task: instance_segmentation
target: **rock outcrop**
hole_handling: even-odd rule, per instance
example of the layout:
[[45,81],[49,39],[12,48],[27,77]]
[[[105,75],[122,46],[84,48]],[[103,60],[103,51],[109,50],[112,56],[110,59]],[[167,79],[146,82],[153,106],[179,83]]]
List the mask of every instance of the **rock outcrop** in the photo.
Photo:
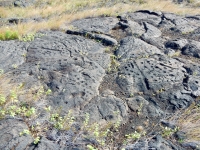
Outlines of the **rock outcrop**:
[[[200,67],[198,58],[200,58],[200,16],[180,16],[169,13],[144,10],[120,15],[118,18],[114,17],[99,17],[76,20],[70,24],[65,25],[66,32],[56,31],[44,31],[40,33],[44,36],[36,38],[32,42],[8,41],[0,41],[0,68],[16,83],[26,83],[24,88],[29,88],[33,86],[43,85],[45,89],[52,89],[52,94],[47,97],[48,103],[53,109],[62,106],[62,114],[64,115],[71,109],[75,110],[77,114],[81,116],[86,113],[90,113],[91,122],[95,122],[116,121],[120,118],[126,124],[127,130],[131,132],[131,127],[135,124],[128,121],[132,116],[131,113],[140,113],[142,117],[135,116],[135,120],[142,122],[148,118],[154,124],[156,120],[164,117],[166,113],[171,113],[178,109],[187,108],[200,94]],[[12,119],[5,119],[0,121],[1,136],[0,139],[1,142],[0,149],[36,149],[40,150],[45,149],[66,149],[70,147],[67,143],[65,138],[64,146],[60,144],[56,137],[54,140],[52,133],[50,137],[43,137],[37,146],[31,145],[31,137],[27,136],[19,137],[18,134],[22,128],[26,128],[26,124],[14,118]],[[128,145],[125,149],[141,149],[148,147],[151,149],[185,149],[174,144],[168,140],[165,140],[158,135],[147,142],[143,141],[137,143],[133,145]],[[0,5],[7,5],[8,2],[2,1]],[[118,36],[117,32],[124,33]],[[57,136],[57,130],[53,136]]]

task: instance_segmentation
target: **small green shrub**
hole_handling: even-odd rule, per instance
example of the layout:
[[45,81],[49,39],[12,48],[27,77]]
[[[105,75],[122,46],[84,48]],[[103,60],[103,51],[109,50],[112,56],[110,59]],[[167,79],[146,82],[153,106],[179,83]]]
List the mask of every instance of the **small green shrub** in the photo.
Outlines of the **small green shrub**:
[[177,127],[174,129],[168,128],[170,127],[167,127],[163,128],[162,132],[162,136],[165,137],[169,137],[173,135],[173,134],[179,130],[179,128]]
[[97,149],[96,149],[92,146],[91,145],[87,145],[88,150],[99,150]]
[[8,30],[5,32],[0,34],[0,40],[4,41],[5,40],[12,40],[19,39],[20,36],[19,35],[17,31]]
[[139,133],[136,131],[133,133],[125,135],[126,138],[129,139],[137,140],[138,139],[141,137],[141,133]]
[[117,71],[120,65],[120,62],[119,64],[118,59],[122,56],[119,56],[111,55],[110,58],[111,61],[109,65],[108,66],[108,70],[107,68],[108,73]]
[[34,40],[35,38],[35,33],[30,33],[26,35],[25,35],[21,37],[20,36],[20,41],[29,42]]

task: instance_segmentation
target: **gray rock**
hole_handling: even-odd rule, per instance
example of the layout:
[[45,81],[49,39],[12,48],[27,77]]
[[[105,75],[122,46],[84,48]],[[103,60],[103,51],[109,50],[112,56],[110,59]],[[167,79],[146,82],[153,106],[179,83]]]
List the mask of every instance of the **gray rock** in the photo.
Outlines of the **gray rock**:
[[167,55],[170,56],[175,56],[173,55],[177,52],[175,50],[168,48],[163,52]]
[[140,11],[132,13],[127,13],[125,18],[127,18],[129,20],[140,22],[146,22],[152,24],[156,26],[157,25],[161,22],[161,18],[159,13],[159,16],[158,14],[154,12],[144,11]]
[[194,30],[193,34],[200,34],[200,27],[199,27],[195,30]]
[[169,102],[173,107],[173,109],[187,108],[194,100],[190,95],[189,93],[185,93],[183,87],[179,87],[181,86],[177,87],[180,89],[173,90],[175,89],[167,90],[169,91],[159,93],[159,99],[163,101]]
[[173,20],[173,22],[176,26],[171,29],[179,32],[180,32],[184,34],[193,32],[200,26],[199,23],[200,25],[200,20],[194,19],[190,18],[192,19],[186,18],[177,18]]
[[96,17],[98,18],[94,18],[82,19],[72,22],[73,27],[80,31],[94,32],[98,33],[109,34],[110,31],[115,27],[118,22],[119,22],[117,18],[109,17]]
[[176,127],[175,123],[172,122],[167,120],[162,119],[161,122],[161,123],[164,127],[168,127],[172,129],[175,129]]
[[84,111],[84,112],[88,112],[90,115],[91,122],[101,122],[103,123],[106,119],[106,121],[110,121],[114,122],[119,121],[126,120],[128,114],[127,113],[128,110],[126,104],[121,99],[109,94],[110,95],[107,95],[103,94],[103,95],[96,98],[87,105],[85,106]]
[[176,40],[171,40],[166,42],[165,45],[166,48],[170,48],[176,50],[180,50],[189,42],[185,39],[174,39]]
[[137,96],[132,98],[127,99],[127,103],[130,109],[136,112],[137,111],[143,107],[144,106],[148,105],[150,103],[144,99],[144,98],[140,96]]
[[189,149],[189,148],[194,149],[199,149],[200,143],[196,141],[194,142],[184,142],[182,145],[184,148]]
[[0,139],[1,143],[0,145],[0,149],[8,150],[12,149],[19,150],[25,149],[33,142],[33,138],[29,135],[20,136],[20,131],[21,133],[24,129],[28,129],[27,125],[22,121],[17,120],[13,119],[4,119],[0,121]]
[[141,39],[145,41],[147,43],[156,47],[161,50],[164,50],[165,49],[165,45],[166,39],[160,38],[162,37],[158,37],[144,36],[145,35],[141,36]]
[[192,41],[190,42],[182,48],[182,54],[191,56],[195,57],[200,58],[200,42],[196,41]]
[[199,76],[193,75],[195,76],[189,76],[185,84],[184,82],[185,87],[186,85],[186,90],[191,92],[192,95],[196,97],[200,96],[200,81]]
[[5,71],[3,72],[8,72],[10,70],[14,70],[12,69],[17,68],[25,62],[27,53],[27,49],[29,45],[29,43],[14,41],[0,41],[0,47],[1,51],[0,58],[0,69],[2,69]]
[[[89,113],[91,122],[98,122],[101,124],[111,121],[112,122],[120,121],[128,123],[126,119],[133,118],[131,121],[136,120],[136,123],[126,125],[129,127],[144,123],[143,119],[153,122],[172,110],[186,108],[194,101],[194,98],[200,96],[200,66],[197,64],[183,58],[170,58],[164,54],[172,55],[181,50],[184,55],[194,56],[199,58],[200,45],[198,41],[199,31],[199,16],[189,16],[185,17],[167,13],[155,12],[145,10],[120,16],[120,22],[117,18],[111,17],[100,17],[77,20],[72,23],[73,29],[67,31],[68,34],[56,31],[47,31],[43,32],[45,35],[30,42],[8,41],[0,41],[0,69],[4,70],[8,78],[15,83],[26,83],[25,88],[29,89],[43,85],[45,89],[51,89],[52,93],[47,99],[45,104],[37,104],[42,108],[47,104],[54,108],[62,106],[61,111],[61,115],[65,115],[72,108],[79,117],[78,120],[82,120],[85,113]],[[73,137],[77,133],[69,131],[58,131],[53,129],[46,134],[46,137],[42,137],[37,146],[31,144],[34,140],[28,136],[23,136],[19,137],[18,133],[24,129],[27,129],[26,124],[18,120],[13,120],[5,119],[0,121],[1,131],[1,140],[0,149],[67,149],[85,149],[77,144],[73,144]],[[183,149],[160,136],[151,137],[147,141],[145,137],[133,144],[127,145],[126,149],[175,149],[179,150]],[[105,53],[106,48],[116,49],[113,54],[115,58],[120,64],[117,71],[110,74],[106,74],[107,68],[111,65],[110,54]],[[37,122],[42,123],[49,118],[45,112],[41,111],[37,119],[31,123]],[[76,140],[77,143],[86,143],[98,144],[95,139],[89,138],[87,141],[79,137]],[[184,35],[184,38],[178,38],[180,34],[169,29],[182,32],[188,32],[190,23],[193,34]],[[115,32],[123,33],[124,38],[120,41],[120,46],[115,38],[112,29]],[[130,111],[140,112],[139,119]],[[10,20],[10,23],[20,21],[14,18]],[[165,121],[165,125],[172,126],[172,125]],[[80,131],[80,123],[76,130]],[[103,45],[114,46],[112,47],[106,47]]]
[[151,103],[150,103],[142,97],[140,96],[136,96],[132,98],[128,98],[127,101],[128,107],[132,110],[138,113],[140,113],[138,114],[147,118],[154,117],[158,117],[162,115],[163,113],[159,108]]
[[126,22],[122,22],[122,20],[119,24],[123,27],[121,28],[130,28],[132,35],[137,36],[141,36],[144,32],[145,34],[145,30],[143,25],[141,25],[134,21],[130,20],[126,20]]
[[36,1],[37,0],[18,0],[14,1],[14,6],[17,7],[25,7],[33,5]]
[[169,29],[175,26],[175,25],[172,21],[168,20],[165,18],[163,18],[163,20],[161,22],[158,26],[159,28],[168,30]]
[[[192,16],[188,17],[180,16],[170,13],[164,13],[163,16],[165,20],[165,25],[163,24],[164,22],[162,22],[160,26],[162,27],[164,25],[166,29],[167,28],[173,30],[173,32],[179,32],[183,34],[188,34],[193,32],[199,27],[200,21],[198,18],[199,17]],[[173,25],[170,26],[171,22]]]
[[150,90],[150,89],[154,91],[160,90],[164,88],[166,89],[171,87],[172,84],[182,83],[184,76],[185,69],[181,67],[182,65],[172,59],[167,61],[158,61],[154,59],[150,58],[147,59],[143,58],[138,60],[135,63],[130,61],[121,67],[119,74],[125,76],[125,78],[118,77],[117,81],[121,88],[128,92],[132,91],[133,93],[136,92]]
[[127,37],[121,40],[120,45],[120,46],[116,51],[116,55],[120,57],[120,60],[125,60],[145,57],[149,57],[151,55],[158,54],[162,54],[160,50],[154,46],[151,45],[141,40],[130,36],[131,37]]
[[163,139],[161,135],[158,135],[156,136],[148,143],[149,149],[162,149],[166,150],[170,149],[179,150],[185,150],[179,146],[174,144],[168,140],[165,140],[164,137]]
[[[60,150],[61,149],[59,145],[58,144],[47,139],[43,137],[42,137],[38,145],[36,145],[38,146],[33,148],[36,150],[45,150],[43,149],[50,150]],[[32,148],[31,146],[30,149]]]
[[172,149],[177,150],[185,150],[179,146],[178,146],[174,144],[168,140],[163,139],[161,135],[158,135],[154,137],[150,140],[144,139],[138,141],[133,144],[128,145],[124,148],[127,150],[147,150],[152,149],[161,150],[159,149],[168,150]]
[[144,37],[152,37],[157,38],[155,37],[160,37],[162,33],[161,32],[160,30],[152,25],[145,22],[144,21],[144,26],[146,30],[146,33],[143,34]]
[[186,34],[194,32],[198,27],[194,25],[195,26],[193,26],[188,23],[189,24],[180,25],[176,25],[176,26],[171,28],[171,30],[176,31],[174,32],[179,32],[183,34]]
[[163,17],[168,20],[173,21],[174,20],[183,18],[183,16],[181,16],[171,13],[163,13]]
[[85,31],[75,31],[67,30],[68,35],[69,34],[80,35],[87,37],[85,38],[95,39],[95,40],[100,42],[104,44],[104,45],[115,46],[118,44],[117,40],[116,40],[113,38],[106,35],[93,33]]
[[175,136],[178,140],[182,140],[186,139],[186,134],[185,133],[181,131],[177,131],[175,134]]
[[110,63],[109,56],[108,54],[103,54],[105,47],[100,44],[88,39],[79,36],[69,35],[59,32],[48,32],[47,35],[33,41],[28,48],[27,53],[26,59],[26,63],[24,63],[13,71],[15,75],[13,82],[26,82],[30,86],[41,84],[48,88],[52,90],[54,94],[49,97],[49,103],[53,106],[62,106],[64,111],[68,111],[69,109],[82,108],[86,104],[93,98],[99,94],[98,88],[102,79],[105,74],[104,68]]

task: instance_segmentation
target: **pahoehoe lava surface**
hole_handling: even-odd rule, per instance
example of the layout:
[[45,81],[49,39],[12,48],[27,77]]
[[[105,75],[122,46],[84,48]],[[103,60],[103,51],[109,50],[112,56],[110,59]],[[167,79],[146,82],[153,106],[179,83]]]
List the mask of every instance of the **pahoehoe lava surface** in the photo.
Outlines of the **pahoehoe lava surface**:
[[[18,83],[25,82],[27,88],[43,84],[46,89],[51,89],[52,93],[48,98],[48,105],[54,108],[62,106],[62,113],[65,114],[70,109],[76,110],[77,114],[81,116],[85,113],[89,113],[93,122],[115,121],[120,117],[126,125],[127,133],[135,130],[131,128],[147,120],[149,121],[149,127],[158,120],[163,118],[166,114],[174,112],[178,109],[187,108],[200,94],[200,67],[198,58],[200,58],[200,15],[192,16],[181,16],[169,13],[159,12],[153,12],[145,10],[124,14],[117,17],[101,17],[82,19],[73,22],[67,26],[73,25],[74,29],[66,30],[65,32],[57,31],[42,31],[43,36],[36,38],[31,42],[9,41],[0,41],[0,67],[14,82]],[[26,124],[16,119],[9,118],[0,121],[0,149],[8,150],[13,148],[18,150],[27,149],[36,149],[40,150],[47,149],[67,149],[67,145],[60,145],[55,139],[43,137],[37,147],[31,145],[31,137],[27,136],[20,137],[17,133],[26,128]],[[158,135],[149,141],[138,142],[137,144],[129,145],[125,148],[132,150],[149,148],[150,149],[187,149],[171,142]],[[114,56],[120,65],[110,72],[108,70],[113,61],[110,58]],[[140,118],[135,114],[143,103]],[[16,3],[23,5],[23,0]],[[117,32],[123,33],[120,38]],[[176,56],[177,52],[179,52],[180,56]],[[116,117],[115,111],[119,112]],[[55,131],[54,136],[58,135]],[[14,63],[17,67],[13,67]],[[109,53],[106,52],[110,49]]]

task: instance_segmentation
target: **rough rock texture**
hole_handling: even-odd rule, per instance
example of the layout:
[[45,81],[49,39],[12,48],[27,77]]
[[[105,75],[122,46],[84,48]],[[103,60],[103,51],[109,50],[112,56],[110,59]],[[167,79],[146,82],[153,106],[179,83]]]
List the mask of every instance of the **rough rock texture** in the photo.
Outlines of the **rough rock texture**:
[[[179,16],[175,14],[143,10],[124,14],[118,17],[101,17],[81,19],[62,26],[65,32],[55,31],[43,31],[43,36],[36,38],[30,42],[8,41],[0,41],[0,68],[8,75],[12,82],[25,83],[25,88],[43,85],[45,89],[52,89],[52,94],[47,99],[47,104],[54,108],[62,106],[60,114],[65,115],[71,108],[75,111],[77,116],[82,116],[86,113],[90,114],[91,122],[105,123],[110,121],[115,122],[120,119],[127,126],[126,131],[135,132],[130,128],[143,122],[147,119],[152,122],[149,126],[156,123],[168,113],[172,113],[178,109],[187,108],[200,94],[200,67],[198,58],[200,58],[200,45],[199,41],[200,37],[200,19],[199,15],[193,16]],[[0,121],[1,137],[0,141],[1,145],[0,149],[35,149],[39,150],[46,149],[81,149],[83,148],[72,144],[73,140],[69,138],[75,134],[56,131],[53,128],[47,135],[42,137],[38,145],[36,146],[32,144],[33,139],[29,136],[25,136],[19,137],[19,132],[28,126],[24,122],[14,119],[5,119]],[[175,149],[179,150],[188,148],[178,146],[158,135],[149,140],[139,141],[132,145],[127,145],[126,149]],[[129,118],[133,118],[137,122],[131,122]],[[77,141],[85,142],[77,138]]]
[[194,41],[192,41],[186,45],[182,48],[182,53],[185,55],[189,55],[195,57],[200,58],[200,52],[199,54],[200,50],[200,42]]
[[31,136],[29,135],[24,136],[20,136],[19,133],[23,131],[25,129],[27,129],[27,127],[25,123],[19,120],[11,119],[5,119],[0,121],[0,139],[1,143],[0,145],[0,149],[8,150],[13,149],[18,150],[25,149],[29,146],[30,146],[33,140]]
[[149,57],[151,55],[158,54],[162,54],[160,50],[154,46],[150,45],[143,41],[137,38],[131,37],[133,36],[130,36],[126,37],[120,41],[120,45],[118,49],[116,50],[116,54],[122,61],[125,60],[141,58],[145,57]]
[[149,141],[139,141],[132,145],[128,145],[126,148],[126,150],[137,150],[141,149],[139,150],[155,149],[162,149],[166,150],[171,149],[179,150],[183,150],[184,149],[174,144],[171,141],[165,140],[161,137],[163,136],[157,135],[159,136],[156,136],[152,139]]
[[6,73],[9,70],[13,70],[13,68],[16,68],[24,63],[26,58],[27,49],[29,45],[28,43],[19,42],[13,41],[8,41],[6,42],[0,41],[0,47],[1,51],[0,60],[0,68],[4,70]]
[[89,113],[92,120],[92,121],[97,122],[101,122],[102,119],[108,121],[116,120],[118,119],[122,120],[126,120],[127,116],[127,108],[126,106],[121,99],[114,97],[116,96],[109,95],[108,96],[100,97],[99,97],[85,107],[84,112],[88,112]]
[[101,17],[99,18],[93,18],[83,19],[72,22],[72,24],[71,24],[75,29],[82,30],[90,32],[95,32],[99,33],[98,32],[106,34],[109,34],[109,31],[113,28],[115,27],[118,22],[118,19],[117,18],[109,17]]

